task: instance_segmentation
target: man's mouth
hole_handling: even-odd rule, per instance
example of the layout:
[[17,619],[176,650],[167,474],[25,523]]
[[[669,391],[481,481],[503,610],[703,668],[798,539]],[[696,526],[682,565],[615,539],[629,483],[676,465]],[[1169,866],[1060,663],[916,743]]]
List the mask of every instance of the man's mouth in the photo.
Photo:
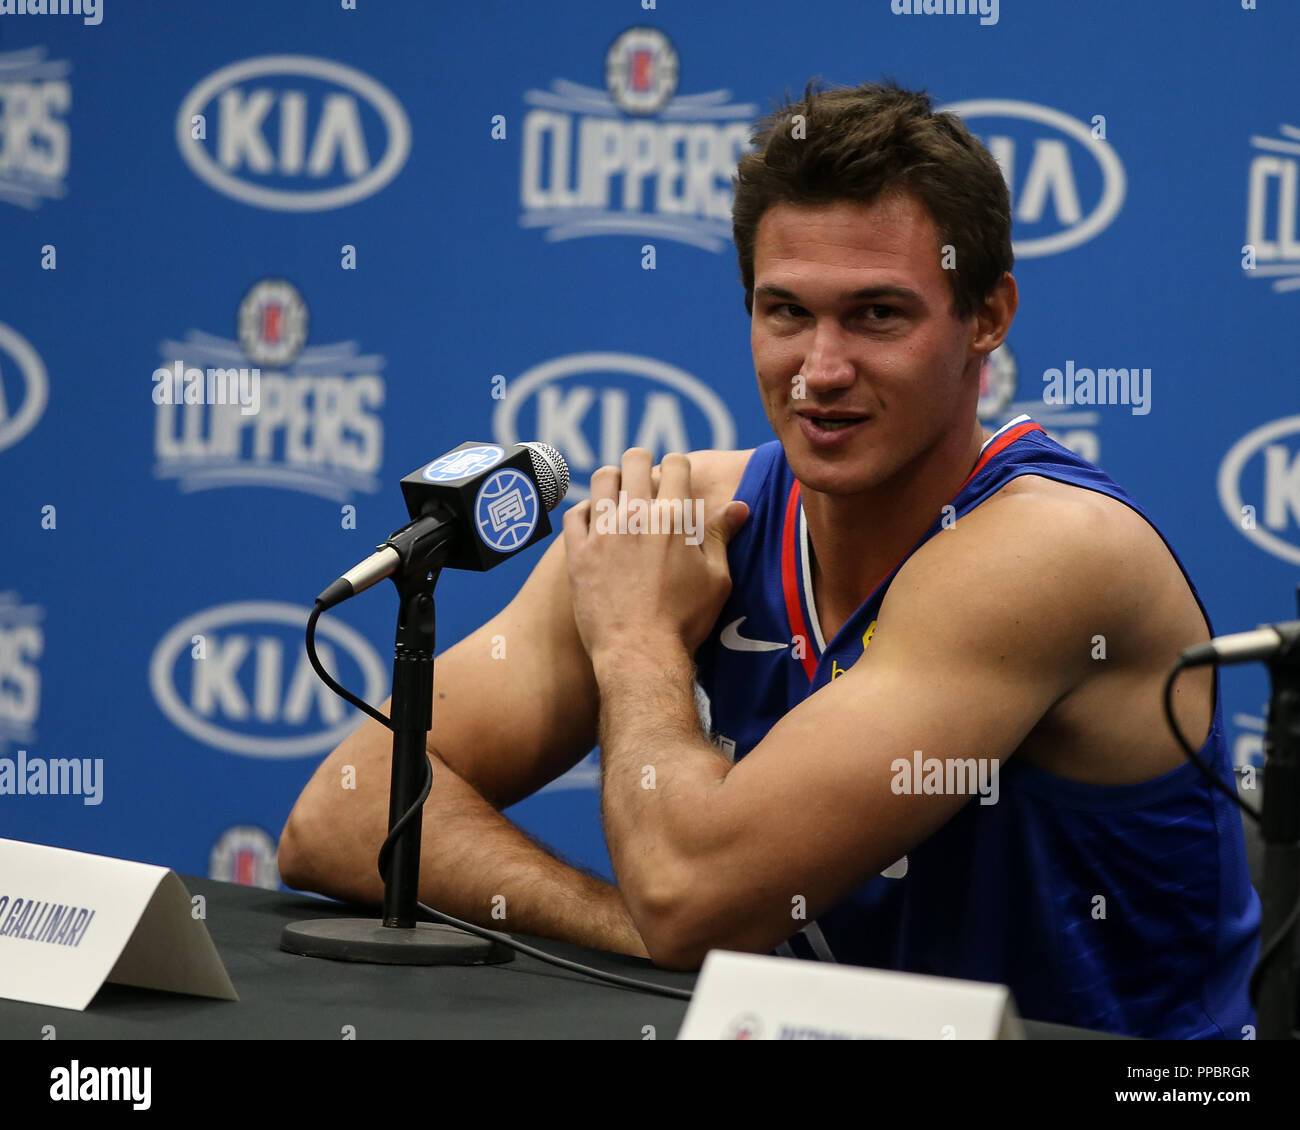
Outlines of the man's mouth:
[[849,413],[838,411],[828,415],[823,415],[807,412],[797,413],[802,433],[815,447],[829,451],[836,450],[851,440],[850,433],[871,419],[871,415]]
[[814,423],[817,427],[829,431],[842,429],[864,421],[871,417],[866,413],[856,413],[836,410],[826,414],[819,414],[812,412],[802,411],[795,413],[802,419]]

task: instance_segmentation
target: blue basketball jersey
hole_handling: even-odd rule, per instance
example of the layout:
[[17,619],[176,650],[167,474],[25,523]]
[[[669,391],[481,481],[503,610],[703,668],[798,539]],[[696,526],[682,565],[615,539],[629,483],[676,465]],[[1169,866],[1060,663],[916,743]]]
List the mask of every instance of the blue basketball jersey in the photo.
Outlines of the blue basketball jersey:
[[[968,803],[932,836],[778,947],[778,954],[1008,984],[1025,1017],[1146,1038],[1240,1038],[1255,1019],[1246,990],[1259,946],[1260,903],[1248,875],[1240,813],[1188,763],[1140,784],[1100,786],[1071,781],[1013,757],[1000,766],[997,804]],[[749,504],[750,517],[728,547],[733,591],[696,659],[713,740],[736,761],[755,747],[779,718],[856,661],[871,641],[877,616],[900,562],[829,642],[822,638],[811,594],[808,537],[797,484],[778,441],[755,449],[735,496]],[[1121,501],[1156,527],[1138,505],[1100,469],[1047,437],[1040,425],[1021,415],[992,436],[947,514],[958,519],[1019,475],[1031,474],[1099,492]],[[1226,781],[1232,777],[1216,680],[1214,720],[1198,757]],[[944,527],[940,516],[911,552]]]

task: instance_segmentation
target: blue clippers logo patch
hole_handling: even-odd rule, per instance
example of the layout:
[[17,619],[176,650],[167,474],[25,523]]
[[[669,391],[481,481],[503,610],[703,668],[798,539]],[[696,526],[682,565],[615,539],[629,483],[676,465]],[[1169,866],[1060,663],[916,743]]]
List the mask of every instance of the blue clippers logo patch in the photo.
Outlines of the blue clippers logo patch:
[[480,488],[475,505],[475,519],[478,530],[485,543],[497,552],[509,553],[525,544],[536,528],[540,511],[540,501],[534,484],[525,474],[512,468],[504,468],[491,476]]
[[423,476],[427,481],[438,482],[454,481],[465,478],[490,468],[504,457],[504,449],[494,445],[484,445],[451,452],[434,461],[424,469]]

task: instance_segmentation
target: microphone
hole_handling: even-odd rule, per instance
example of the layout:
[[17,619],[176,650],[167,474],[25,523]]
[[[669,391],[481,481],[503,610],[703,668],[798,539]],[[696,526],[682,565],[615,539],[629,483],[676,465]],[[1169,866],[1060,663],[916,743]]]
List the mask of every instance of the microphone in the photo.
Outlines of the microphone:
[[1195,666],[1213,663],[1223,665],[1259,661],[1271,662],[1275,659],[1289,659],[1300,647],[1300,620],[1261,626],[1254,630],[1217,637],[1208,642],[1185,649],[1180,655],[1180,665]]
[[562,500],[570,484],[569,470],[563,457],[553,446],[538,442],[519,443],[509,447],[470,441],[403,477],[400,486],[412,521],[395,532],[368,557],[338,578],[317,597],[317,603],[327,610],[399,571],[448,567],[485,571],[550,534],[552,528],[546,515]]

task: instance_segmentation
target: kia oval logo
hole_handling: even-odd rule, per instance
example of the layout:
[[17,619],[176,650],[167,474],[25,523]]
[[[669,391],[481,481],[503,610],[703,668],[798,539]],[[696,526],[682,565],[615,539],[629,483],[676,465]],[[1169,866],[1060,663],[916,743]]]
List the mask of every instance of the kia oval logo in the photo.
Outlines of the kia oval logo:
[[[151,690],[160,709],[178,728],[204,744],[236,754],[269,758],[291,758],[329,752],[357,726],[356,715],[318,679],[306,656],[303,635],[310,610],[283,602],[251,601],[216,606],[197,613],[178,623],[160,640],[151,657],[149,675]],[[380,702],[388,690],[387,673],[377,654],[359,633],[337,620],[325,620],[318,625],[317,650],[323,666],[339,681],[369,702]]]
[[48,401],[48,384],[45,366],[33,347],[19,333],[0,322],[0,450],[12,446],[32,430],[42,415]]
[[[219,192],[253,206],[278,211],[320,211],[346,206],[378,192],[398,174],[408,158],[412,138],[408,118],[400,103],[385,87],[361,72],[338,62],[304,56],[278,55],[248,59],[220,69],[198,83],[182,101],[176,119],[176,138],[181,154],[197,176]],[[379,145],[378,123],[386,135]]]
[[1300,415],[1280,419],[1252,430],[1234,444],[1222,461],[1218,477],[1218,491],[1221,504],[1228,519],[1245,537],[1276,557],[1294,564],[1300,564]]
[[940,109],[957,114],[988,148],[1001,167],[1011,193],[1013,220],[1018,237],[1012,247],[1017,258],[1034,258],[1065,251],[1092,239],[1112,222],[1124,204],[1127,177],[1116,151],[1082,122],[1055,109],[1034,103],[1001,99],[979,99],[952,103]]
[[616,352],[592,352],[564,356],[530,368],[507,387],[505,397],[497,402],[493,422],[494,439],[504,447],[519,442],[519,435],[546,443],[560,451],[570,468],[573,483],[564,501],[576,502],[588,497],[590,474],[603,464],[617,465],[627,447],[644,447],[658,459],[666,452],[734,448],[736,425],[721,398],[701,381],[678,367],[649,357]]

